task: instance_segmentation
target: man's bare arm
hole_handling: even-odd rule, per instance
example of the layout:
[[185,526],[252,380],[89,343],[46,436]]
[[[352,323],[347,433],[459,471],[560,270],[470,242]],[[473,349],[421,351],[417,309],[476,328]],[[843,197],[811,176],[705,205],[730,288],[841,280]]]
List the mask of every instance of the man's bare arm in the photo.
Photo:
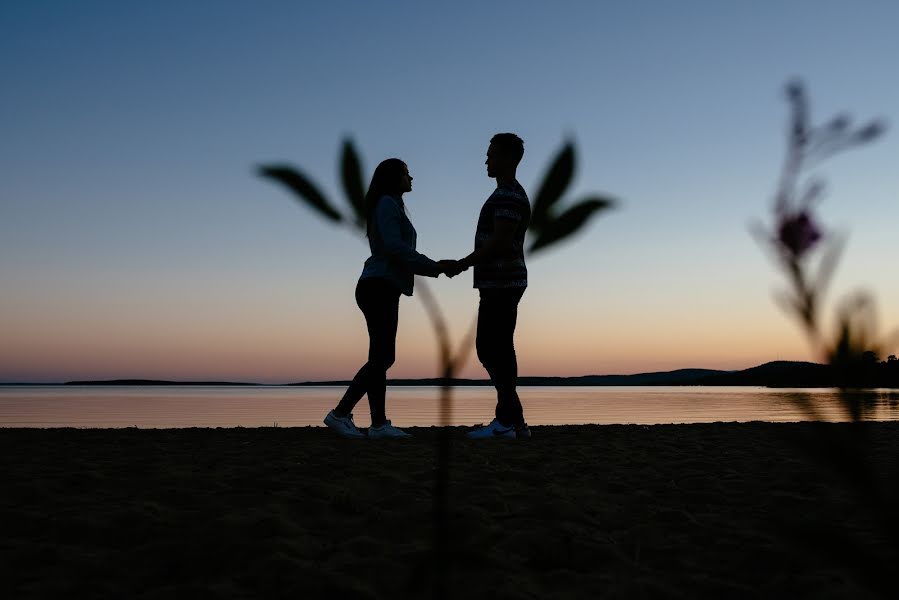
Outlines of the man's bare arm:
[[514,235],[520,222],[512,219],[500,218],[494,218],[494,232],[484,245],[459,261],[460,265],[467,269],[468,267],[484,263],[513,254]]

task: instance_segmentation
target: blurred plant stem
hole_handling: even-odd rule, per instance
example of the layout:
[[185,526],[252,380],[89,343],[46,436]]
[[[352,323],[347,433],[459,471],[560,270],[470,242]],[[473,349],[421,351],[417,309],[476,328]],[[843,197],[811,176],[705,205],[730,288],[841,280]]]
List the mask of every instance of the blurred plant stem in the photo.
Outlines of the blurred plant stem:
[[[787,279],[789,289],[776,296],[782,307],[797,320],[809,339],[814,353],[829,365],[839,390],[842,407],[852,422],[847,429],[815,425],[814,434],[805,438],[805,450],[826,466],[854,491],[861,507],[881,528],[889,550],[880,555],[871,553],[869,545],[847,534],[829,535],[820,530],[804,534],[809,548],[826,555],[857,574],[870,588],[887,597],[895,597],[890,567],[899,557],[899,531],[891,514],[896,500],[892,482],[876,472],[871,463],[871,450],[864,422],[870,395],[860,391],[871,385],[870,366],[893,341],[878,334],[874,299],[864,291],[851,294],[838,305],[836,330],[831,338],[824,330],[820,316],[823,299],[845,244],[843,237],[824,230],[815,212],[815,206],[824,190],[824,182],[806,176],[807,170],[837,153],[870,142],[883,134],[886,125],[876,120],[853,129],[849,116],[838,115],[823,125],[813,127],[810,116],[810,104],[802,82],[794,81],[786,86],[786,96],[791,108],[786,153],[772,210],[773,224],[768,228],[756,222],[751,229],[765,249],[769,251]],[[811,421],[819,422],[822,418],[808,395],[796,393],[793,398]]]

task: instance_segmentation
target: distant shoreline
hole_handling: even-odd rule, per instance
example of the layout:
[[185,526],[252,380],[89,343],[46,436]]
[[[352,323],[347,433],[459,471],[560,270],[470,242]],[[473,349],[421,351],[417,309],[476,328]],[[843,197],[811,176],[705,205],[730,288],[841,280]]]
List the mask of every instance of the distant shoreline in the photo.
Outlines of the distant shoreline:
[[[687,369],[626,375],[591,375],[567,377],[547,376],[527,376],[518,378],[519,386],[580,386],[587,387],[618,386],[748,386],[778,388],[827,388],[838,387],[832,369],[828,365],[806,362],[774,361],[748,369],[735,371],[704,369]],[[59,383],[0,383],[0,386],[26,386],[49,385],[82,386],[210,386],[279,387],[298,386],[317,387],[349,385],[350,380],[318,381],[309,381],[280,384],[224,381],[179,381],[144,379],[101,380],[71,381]],[[492,385],[488,379],[466,379],[421,378],[417,379],[389,379],[388,386],[436,386],[479,387]],[[870,384],[863,387],[899,388],[899,369],[894,368],[899,362],[879,365],[880,371],[865,380]]]

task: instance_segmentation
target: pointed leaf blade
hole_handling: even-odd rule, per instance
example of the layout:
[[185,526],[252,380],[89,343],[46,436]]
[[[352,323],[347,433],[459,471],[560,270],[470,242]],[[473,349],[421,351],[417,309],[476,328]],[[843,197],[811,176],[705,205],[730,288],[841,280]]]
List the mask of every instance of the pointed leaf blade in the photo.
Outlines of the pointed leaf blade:
[[844,236],[838,236],[831,239],[820,261],[818,270],[813,280],[814,284],[814,290],[818,296],[823,296],[832,278],[846,241]]
[[279,165],[265,165],[258,168],[259,175],[281,183],[293,192],[303,201],[326,218],[335,222],[341,222],[343,217],[328,201],[315,185],[302,173],[290,167]]
[[555,219],[549,221],[528,249],[532,253],[549,246],[570,236],[583,227],[595,212],[609,209],[614,203],[611,199],[596,197],[591,197],[571,207]]
[[344,191],[355,216],[355,222],[357,226],[364,227],[366,221],[365,214],[365,194],[361,162],[352,140],[348,138],[343,144],[341,163],[341,177]]
[[797,79],[792,81],[787,85],[786,92],[791,108],[790,124],[789,128],[790,142],[794,149],[800,150],[808,144],[811,131],[809,115],[809,103],[805,91],[803,82]]
[[561,197],[570,184],[574,172],[575,152],[572,142],[566,142],[553,161],[541,184],[534,201],[530,226],[533,231],[540,232],[549,223],[551,208]]

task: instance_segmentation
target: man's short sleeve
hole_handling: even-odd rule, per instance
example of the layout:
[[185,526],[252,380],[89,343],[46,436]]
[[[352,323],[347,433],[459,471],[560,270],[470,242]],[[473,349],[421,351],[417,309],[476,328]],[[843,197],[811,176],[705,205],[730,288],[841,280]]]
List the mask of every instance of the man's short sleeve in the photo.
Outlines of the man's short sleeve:
[[512,220],[518,222],[524,220],[523,207],[528,201],[512,190],[502,190],[494,194],[494,218]]

